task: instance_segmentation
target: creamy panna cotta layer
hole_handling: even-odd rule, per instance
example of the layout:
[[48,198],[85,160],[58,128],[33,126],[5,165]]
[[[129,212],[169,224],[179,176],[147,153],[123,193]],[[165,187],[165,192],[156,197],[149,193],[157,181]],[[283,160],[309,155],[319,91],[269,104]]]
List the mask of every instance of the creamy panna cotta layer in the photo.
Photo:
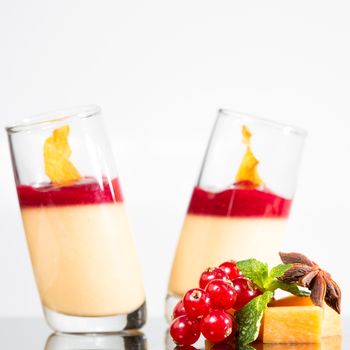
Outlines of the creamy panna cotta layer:
[[278,259],[277,253],[281,246],[283,235],[285,229],[286,219],[258,218],[232,218],[204,215],[200,215],[188,214],[185,219],[173,266],[170,282],[169,289],[172,293],[179,295],[183,295],[186,291],[197,286],[201,274],[207,267],[216,266],[227,260],[241,260],[253,257],[271,264],[275,264]]
[[217,193],[211,193],[199,188],[195,188],[181,234],[174,261],[168,290],[173,294],[181,296],[188,290],[197,286],[201,274],[207,267],[216,266],[226,260],[240,260],[254,257],[273,265],[278,262],[278,251],[280,250],[284,234],[291,201],[275,195],[265,190],[235,188]]
[[51,186],[36,188],[28,186],[19,186],[18,189],[24,226],[36,280],[43,305],[50,309],[63,314],[79,316],[108,316],[126,314],[134,311],[142,305],[145,299],[141,274],[135,247],[129,227],[118,183],[116,179],[111,183],[105,182],[101,186],[91,179],[86,182],[64,187],[55,187]]

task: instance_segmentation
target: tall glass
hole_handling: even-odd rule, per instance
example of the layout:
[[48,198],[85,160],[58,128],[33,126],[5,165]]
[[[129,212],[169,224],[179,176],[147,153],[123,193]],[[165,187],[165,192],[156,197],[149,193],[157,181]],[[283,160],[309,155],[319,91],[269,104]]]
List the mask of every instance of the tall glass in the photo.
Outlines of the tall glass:
[[299,163],[306,133],[302,130],[289,126],[225,110],[220,110],[211,136],[197,184],[194,189],[176,251],[169,282],[166,313],[169,318],[173,305],[188,289],[197,287],[200,275],[208,267],[216,266],[227,260],[239,260],[253,257],[272,264],[277,262],[295,189]]
[[78,108],[51,113],[7,127],[9,143],[22,218],[36,281],[47,322],[54,330],[62,332],[108,332],[140,328],[145,322],[145,298],[141,273],[134,243],[128,222],[119,182],[110,146],[103,128],[99,107],[92,106]]

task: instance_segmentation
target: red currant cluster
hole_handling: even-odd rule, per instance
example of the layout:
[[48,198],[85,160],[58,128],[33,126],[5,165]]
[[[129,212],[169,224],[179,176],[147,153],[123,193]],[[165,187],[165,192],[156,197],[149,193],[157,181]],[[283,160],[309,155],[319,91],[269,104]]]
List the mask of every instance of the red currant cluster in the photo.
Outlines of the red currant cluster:
[[176,344],[183,345],[190,345],[196,342],[199,338],[201,334],[208,340],[214,343],[218,343],[235,334],[237,330],[237,324],[233,313],[241,308],[254,298],[262,293],[251,281],[244,277],[234,261],[223,262],[218,268],[209,268],[201,274],[199,284],[199,288],[195,288],[188,291],[180,301],[176,305],[173,311],[173,321],[170,327],[170,333]]

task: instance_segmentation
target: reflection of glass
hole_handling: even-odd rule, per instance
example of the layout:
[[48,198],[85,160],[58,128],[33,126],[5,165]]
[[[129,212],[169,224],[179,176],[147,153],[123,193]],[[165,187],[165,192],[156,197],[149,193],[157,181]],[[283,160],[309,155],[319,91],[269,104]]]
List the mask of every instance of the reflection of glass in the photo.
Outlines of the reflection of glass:
[[297,173],[305,135],[304,131],[284,125],[232,112],[220,110],[207,150],[198,182],[194,190],[177,248],[173,264],[169,285],[167,303],[167,311],[168,317],[175,302],[189,289],[197,286],[201,272],[208,267],[216,266],[226,260],[239,260],[253,257],[272,264],[278,262],[278,257],[293,195],[295,190]]
[[131,334],[96,334],[92,335],[54,334],[49,337],[45,346],[45,350],[147,350],[147,341],[142,332],[136,332]]
[[46,318],[51,328],[63,332],[108,332],[141,327],[145,321],[145,298],[141,275],[135,248],[129,226],[112,154],[101,121],[99,107],[84,107],[74,110],[63,111],[45,115],[38,119],[29,120],[7,128],[21,212],[34,271]]

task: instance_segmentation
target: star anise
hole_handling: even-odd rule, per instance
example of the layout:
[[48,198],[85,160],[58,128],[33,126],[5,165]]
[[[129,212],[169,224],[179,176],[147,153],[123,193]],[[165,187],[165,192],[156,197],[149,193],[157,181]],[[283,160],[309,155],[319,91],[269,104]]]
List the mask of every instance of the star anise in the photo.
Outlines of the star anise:
[[315,306],[323,306],[324,301],[340,315],[341,291],[336,282],[332,279],[330,274],[322,269],[314,262],[309,259],[305,256],[299,253],[284,253],[280,252],[279,254],[283,263],[294,265],[284,273],[285,274],[278,279],[286,283],[296,283],[300,286],[308,288],[311,292],[310,298]]

